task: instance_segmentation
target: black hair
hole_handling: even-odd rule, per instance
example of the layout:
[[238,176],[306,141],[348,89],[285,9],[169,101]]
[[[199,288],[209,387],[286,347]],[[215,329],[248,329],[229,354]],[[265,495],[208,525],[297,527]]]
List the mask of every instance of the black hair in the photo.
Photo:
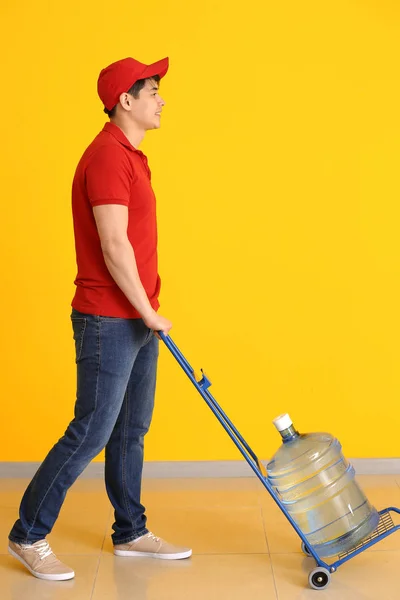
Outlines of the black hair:
[[[150,80],[154,80],[158,85],[160,80],[160,75],[156,75],[150,78],[137,80],[133,85],[126,93],[132,95],[136,100],[139,96],[140,91],[144,88],[146,81]],[[116,115],[116,111],[117,105],[116,105],[110,110],[104,107],[104,111],[110,119]]]

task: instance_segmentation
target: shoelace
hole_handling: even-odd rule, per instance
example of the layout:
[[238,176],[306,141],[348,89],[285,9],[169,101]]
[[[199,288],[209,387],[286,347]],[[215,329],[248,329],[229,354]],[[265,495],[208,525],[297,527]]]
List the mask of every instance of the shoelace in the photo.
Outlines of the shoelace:
[[35,545],[24,545],[23,548],[26,549],[33,549],[38,553],[41,560],[53,554],[48,542],[44,541],[40,543],[36,543]]
[[156,536],[151,532],[150,531],[147,535],[147,537],[157,542],[160,542],[160,538]]

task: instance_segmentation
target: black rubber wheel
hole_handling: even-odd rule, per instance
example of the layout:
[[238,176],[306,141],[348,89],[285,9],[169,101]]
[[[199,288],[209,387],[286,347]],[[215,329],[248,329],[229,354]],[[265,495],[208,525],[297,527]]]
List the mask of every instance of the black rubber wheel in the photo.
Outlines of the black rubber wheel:
[[303,541],[301,544],[301,549],[303,553],[304,554],[309,557],[311,557],[312,556],[307,546],[306,546]]
[[309,577],[309,584],[312,589],[319,590],[325,589],[329,585],[331,577],[329,571],[322,567],[318,567],[310,572]]

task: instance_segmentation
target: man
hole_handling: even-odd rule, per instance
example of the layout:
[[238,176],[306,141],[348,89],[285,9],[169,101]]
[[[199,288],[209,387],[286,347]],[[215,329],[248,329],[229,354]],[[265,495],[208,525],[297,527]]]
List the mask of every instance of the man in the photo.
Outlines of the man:
[[41,579],[64,580],[74,577],[74,571],[57,559],[45,538],[51,532],[68,489],[93,458],[105,447],[105,480],[107,492],[115,511],[112,539],[116,556],[149,556],[166,559],[181,559],[191,556],[191,549],[176,547],[153,535],[146,527],[145,509],[140,502],[143,459],[143,439],[149,428],[153,411],[159,339],[154,332],[161,331],[167,334],[173,326],[169,320],[157,314],[160,283],[157,267],[157,234],[155,197],[151,185],[151,175],[145,155],[137,149],[147,130],[159,128],[164,101],[159,94],[159,81],[168,71],[168,58],[147,66],[129,57],[110,65],[101,71],[98,81],[98,92],[110,120],[85,151],[77,167],[72,187],[72,203],[77,263],[76,292],[71,316],[76,350],[77,376],[77,392],[75,415],[64,435],[50,451],[25,492],[20,507],[20,515],[9,535],[9,552],[26,566],[33,575]]

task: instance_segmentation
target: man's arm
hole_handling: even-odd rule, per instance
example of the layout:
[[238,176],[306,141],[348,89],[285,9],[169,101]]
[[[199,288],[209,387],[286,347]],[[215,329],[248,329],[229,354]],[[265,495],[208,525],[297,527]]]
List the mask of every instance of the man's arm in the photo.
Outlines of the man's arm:
[[140,279],[133,248],[127,236],[128,216],[128,209],[125,205],[110,204],[94,206],[93,211],[100,239],[103,254],[106,265],[115,282],[142,317],[147,327],[156,331],[160,330],[167,334],[173,325],[165,318],[157,314],[151,306]]

